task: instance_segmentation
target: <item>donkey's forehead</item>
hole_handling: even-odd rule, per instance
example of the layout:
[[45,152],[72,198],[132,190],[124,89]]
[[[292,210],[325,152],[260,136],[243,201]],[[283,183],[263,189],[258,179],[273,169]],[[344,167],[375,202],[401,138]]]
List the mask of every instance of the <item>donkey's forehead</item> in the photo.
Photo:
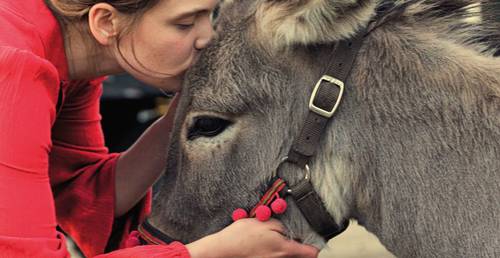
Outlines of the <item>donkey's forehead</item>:
[[[204,51],[199,61],[191,70],[187,78],[187,82],[185,86],[191,97],[191,109],[199,111],[209,111],[239,114],[249,111],[259,111],[264,108],[270,108],[277,103],[277,99],[290,92],[289,86],[294,75],[292,71],[295,63],[292,59],[293,55],[283,55],[279,58],[274,58],[247,39],[247,35],[243,32],[235,30],[236,31],[226,31],[216,39],[210,47]],[[304,68],[306,62],[301,62],[300,66]]]
[[[252,108],[249,103],[258,103],[274,95],[271,85],[275,84],[282,75],[282,72],[278,70],[273,62],[269,62],[265,56],[260,53],[259,49],[248,45],[248,42],[242,37],[236,34],[228,33],[228,37],[219,39],[208,49],[204,53],[197,64],[193,68],[188,76],[186,87],[189,91],[192,100],[191,107],[194,110],[210,111],[239,114],[248,111]],[[267,78],[273,78],[277,81],[272,81]]]

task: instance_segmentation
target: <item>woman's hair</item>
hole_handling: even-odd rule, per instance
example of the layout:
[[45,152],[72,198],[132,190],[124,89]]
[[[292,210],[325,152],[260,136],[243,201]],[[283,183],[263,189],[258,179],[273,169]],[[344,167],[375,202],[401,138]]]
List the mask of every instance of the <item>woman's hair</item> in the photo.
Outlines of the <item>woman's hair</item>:
[[45,0],[46,3],[58,19],[61,22],[66,25],[71,22],[84,21],[88,17],[88,13],[91,7],[96,4],[101,2],[109,4],[122,13],[132,15],[133,18],[139,18],[148,10],[157,4],[160,0]]
[[[46,4],[60,23],[64,32],[71,26],[90,36],[90,31],[87,23],[89,11],[93,5],[100,3],[107,3],[123,14],[130,15],[130,19],[126,19],[129,23],[124,26],[122,31],[119,32],[117,36],[116,46],[124,61],[133,69],[141,73],[150,75],[157,77],[169,76],[171,75],[151,70],[146,67],[139,61],[135,55],[135,50],[132,48],[134,57],[139,64],[143,69],[138,69],[132,65],[123,55],[120,49],[119,44],[120,40],[124,34],[128,33],[136,22],[142,17],[144,13],[155,6],[160,0],[45,0]],[[89,42],[90,48],[95,42],[93,41]],[[146,74],[143,70],[147,71]]]

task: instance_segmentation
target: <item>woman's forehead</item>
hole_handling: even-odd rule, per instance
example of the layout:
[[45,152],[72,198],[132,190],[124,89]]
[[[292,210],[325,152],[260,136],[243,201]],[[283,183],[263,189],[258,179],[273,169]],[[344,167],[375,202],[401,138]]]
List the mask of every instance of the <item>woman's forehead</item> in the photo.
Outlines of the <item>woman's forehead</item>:
[[175,0],[162,0],[150,11],[161,13],[175,19],[178,18],[182,18],[192,16],[201,13],[207,12],[211,12],[216,6],[218,2],[217,0],[181,0],[183,1]]

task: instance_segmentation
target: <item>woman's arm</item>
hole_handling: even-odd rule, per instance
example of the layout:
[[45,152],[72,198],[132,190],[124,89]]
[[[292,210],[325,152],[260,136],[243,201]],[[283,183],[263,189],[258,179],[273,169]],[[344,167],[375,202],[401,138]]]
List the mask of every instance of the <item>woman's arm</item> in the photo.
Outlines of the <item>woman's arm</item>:
[[314,247],[308,245],[304,245],[292,240],[288,239],[283,235],[285,230],[282,224],[278,221],[273,219],[265,222],[261,222],[255,219],[241,219],[222,230],[214,234],[205,237],[184,246],[178,242],[167,245],[150,245],[138,246],[131,248],[127,248],[94,257],[95,258],[193,258],[232,258],[265,257],[288,258],[294,257],[309,258],[313,258],[317,257],[319,250]]
[[[45,60],[28,51],[1,45],[2,34],[0,30],[0,257],[25,257],[58,258],[69,257],[64,244],[64,236],[56,231],[56,217],[53,199],[49,181],[48,166],[51,141],[51,126],[55,118],[55,104],[57,100],[58,83],[57,72],[53,66]],[[10,24],[2,19],[4,14],[0,9],[0,24]]]
[[147,129],[137,141],[126,152],[122,153],[118,161],[115,174],[116,186],[115,216],[118,217],[124,214],[137,204],[145,195],[152,185],[160,176],[164,170],[166,163],[166,152],[169,142],[169,137],[173,122],[175,111],[178,101],[178,97],[175,97],[170,105],[168,112]]

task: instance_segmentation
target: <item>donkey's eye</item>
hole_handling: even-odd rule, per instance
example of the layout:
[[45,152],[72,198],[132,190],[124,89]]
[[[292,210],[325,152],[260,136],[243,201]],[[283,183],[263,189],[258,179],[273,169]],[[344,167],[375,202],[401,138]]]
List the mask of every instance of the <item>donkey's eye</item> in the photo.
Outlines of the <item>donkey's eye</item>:
[[212,137],[216,136],[225,130],[231,123],[230,121],[224,119],[213,117],[205,116],[195,117],[193,125],[189,128],[188,133],[188,137],[187,135],[188,140],[193,140],[200,137]]

